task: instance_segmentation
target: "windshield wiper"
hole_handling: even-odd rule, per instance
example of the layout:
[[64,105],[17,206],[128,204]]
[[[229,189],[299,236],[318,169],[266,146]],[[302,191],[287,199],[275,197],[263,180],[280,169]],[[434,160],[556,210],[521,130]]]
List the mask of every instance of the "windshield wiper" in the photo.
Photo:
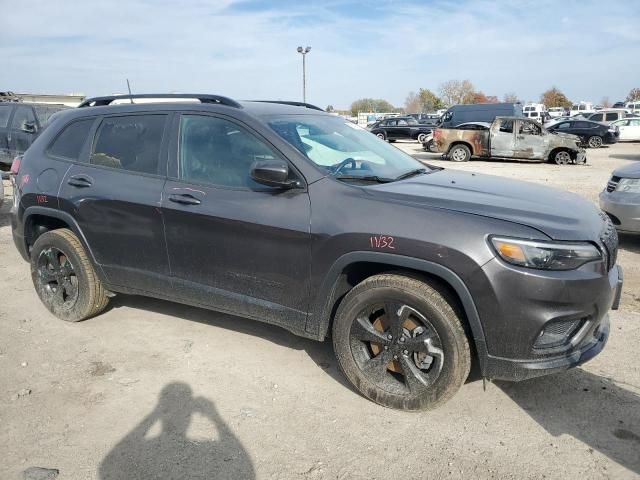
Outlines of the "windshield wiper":
[[427,169],[425,168],[419,168],[417,169],[411,170],[395,178],[394,181],[396,181],[408,178],[416,175],[421,174],[427,173]]
[[387,183],[393,181],[392,179],[371,175],[360,176],[358,175],[339,175],[333,177],[339,180],[357,180],[374,182],[381,183]]

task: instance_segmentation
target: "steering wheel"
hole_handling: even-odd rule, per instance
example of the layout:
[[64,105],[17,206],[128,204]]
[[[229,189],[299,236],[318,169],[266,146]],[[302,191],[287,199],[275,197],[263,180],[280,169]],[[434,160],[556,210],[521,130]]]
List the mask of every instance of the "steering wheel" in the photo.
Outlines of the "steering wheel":
[[[332,174],[337,174],[341,172],[349,164],[353,170],[357,170],[357,161],[353,158],[350,157],[331,167]],[[371,170],[371,168],[366,164],[369,163],[365,160],[358,160],[360,163],[360,170]]]

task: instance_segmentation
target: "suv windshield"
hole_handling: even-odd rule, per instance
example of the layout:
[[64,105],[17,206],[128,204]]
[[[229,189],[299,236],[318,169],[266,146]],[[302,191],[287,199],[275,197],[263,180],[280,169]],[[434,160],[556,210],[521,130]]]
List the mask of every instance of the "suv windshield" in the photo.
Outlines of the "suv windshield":
[[392,181],[404,176],[411,172],[420,173],[433,170],[353,123],[339,117],[320,115],[290,115],[271,117],[268,123],[275,132],[317,165],[325,169],[327,173],[341,179],[366,179],[378,181]]

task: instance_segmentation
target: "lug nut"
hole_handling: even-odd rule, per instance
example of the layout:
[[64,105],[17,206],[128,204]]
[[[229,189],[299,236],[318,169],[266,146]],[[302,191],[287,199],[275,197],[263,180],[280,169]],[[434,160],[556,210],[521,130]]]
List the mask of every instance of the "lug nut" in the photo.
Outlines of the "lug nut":
[[405,338],[406,337],[402,336],[399,341],[402,343],[403,343],[405,342]]
[[398,356],[396,355],[395,354],[393,358],[396,360],[398,359]]
[[388,350],[388,346],[385,345],[384,348],[384,350]]
[[409,351],[408,353],[408,350],[404,350],[403,353],[404,355],[408,355]]
[[393,336],[390,334],[388,334],[387,337],[390,341],[391,340],[393,339]]

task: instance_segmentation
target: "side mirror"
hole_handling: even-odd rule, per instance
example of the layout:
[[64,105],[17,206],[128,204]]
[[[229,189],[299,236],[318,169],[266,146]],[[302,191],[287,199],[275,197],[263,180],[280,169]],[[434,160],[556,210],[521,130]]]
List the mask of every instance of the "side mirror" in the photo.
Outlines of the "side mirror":
[[289,173],[289,168],[286,162],[279,160],[261,160],[256,162],[252,165],[251,172],[251,176],[253,180],[261,184],[273,187],[286,188],[294,188],[299,186],[299,181],[288,181]]
[[28,133],[35,133],[36,131],[36,127],[34,122],[32,122],[24,121],[21,127],[21,131]]

